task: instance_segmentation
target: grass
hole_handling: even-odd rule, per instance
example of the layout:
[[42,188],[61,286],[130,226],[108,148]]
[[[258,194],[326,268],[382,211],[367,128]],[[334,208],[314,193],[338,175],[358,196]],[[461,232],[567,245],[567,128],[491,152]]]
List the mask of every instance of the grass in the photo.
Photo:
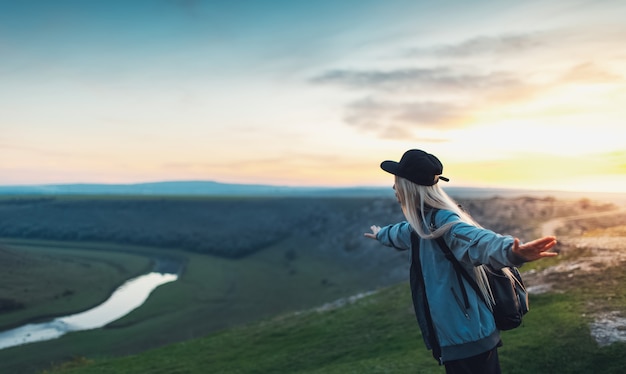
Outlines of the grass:
[[[200,338],[127,357],[76,361],[73,367],[58,368],[50,372],[58,374],[127,373],[296,373],[306,374],[389,373],[443,373],[442,369],[424,348],[410,303],[410,294],[406,283],[390,287],[345,307],[325,312],[312,311],[300,314],[288,314],[216,333]],[[623,354],[626,344],[622,343],[600,348],[590,336],[582,296],[574,292],[570,294],[535,295],[531,300],[532,311],[526,316],[523,327],[503,333],[504,346],[500,350],[503,372],[511,374],[542,373],[622,373],[626,358]]]
[[39,246],[37,242],[23,242],[0,249],[0,282],[3,286],[0,290],[0,300],[4,301],[4,309],[0,316],[0,328],[4,329],[46,316],[61,315],[81,311],[101,303],[109,297],[112,291],[127,280],[150,269],[150,260],[146,257],[122,253],[109,253],[98,251],[87,251],[83,248],[55,247],[49,244],[45,247]]

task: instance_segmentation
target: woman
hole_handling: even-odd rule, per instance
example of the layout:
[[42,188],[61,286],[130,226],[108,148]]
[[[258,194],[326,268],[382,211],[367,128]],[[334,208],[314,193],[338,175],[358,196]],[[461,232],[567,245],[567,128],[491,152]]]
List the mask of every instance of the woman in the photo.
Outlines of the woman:
[[[497,350],[501,345],[500,336],[489,308],[483,300],[487,300],[489,293],[485,274],[482,265],[490,265],[497,269],[509,266],[519,266],[526,262],[558,255],[554,252],[547,252],[557,244],[555,237],[544,237],[521,245],[520,239],[498,234],[481,227],[448,196],[438,185],[439,180],[448,181],[442,174],[443,166],[436,157],[421,150],[406,151],[399,162],[385,160],[381,165],[382,170],[395,175],[394,191],[407,221],[383,227],[371,226],[372,232],[363,234],[369,238],[378,240],[381,244],[401,250],[410,250],[411,265],[410,282],[415,313],[427,347],[445,368],[447,373],[501,373]],[[481,298],[467,282],[458,278],[453,266],[433,239],[442,237],[460,263],[474,276],[485,298]]]

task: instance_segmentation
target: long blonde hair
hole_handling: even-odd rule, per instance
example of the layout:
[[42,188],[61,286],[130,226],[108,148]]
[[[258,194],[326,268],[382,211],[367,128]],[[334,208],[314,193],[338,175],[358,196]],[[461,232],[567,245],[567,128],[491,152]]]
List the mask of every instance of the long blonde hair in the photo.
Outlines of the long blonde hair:
[[[437,184],[430,186],[419,185],[399,176],[395,176],[395,185],[396,193],[405,217],[411,226],[420,237],[424,239],[433,239],[441,236],[447,232],[453,225],[463,222],[479,227],[482,227],[466,212]],[[432,231],[429,221],[427,222],[425,213],[432,208],[451,211],[457,214],[461,220],[446,223]],[[493,297],[491,293],[483,265],[474,266],[474,272],[475,278],[486,300],[490,300],[493,305]]]

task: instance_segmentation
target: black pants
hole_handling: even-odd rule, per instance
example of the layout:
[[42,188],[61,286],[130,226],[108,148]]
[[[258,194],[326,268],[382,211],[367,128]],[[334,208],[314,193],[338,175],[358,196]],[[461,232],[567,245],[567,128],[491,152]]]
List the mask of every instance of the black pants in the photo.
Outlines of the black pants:
[[447,374],[500,374],[501,372],[498,355],[496,346],[496,348],[481,354],[464,359],[446,362],[445,367]]

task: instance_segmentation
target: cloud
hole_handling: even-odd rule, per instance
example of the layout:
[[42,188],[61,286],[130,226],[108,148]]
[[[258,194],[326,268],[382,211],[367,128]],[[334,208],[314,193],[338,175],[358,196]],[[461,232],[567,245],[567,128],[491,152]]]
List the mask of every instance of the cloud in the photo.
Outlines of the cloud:
[[437,67],[433,68],[409,68],[385,71],[377,70],[362,71],[350,70],[332,70],[324,73],[312,79],[312,83],[337,85],[345,88],[388,91],[395,92],[410,92],[426,94],[425,89],[431,89],[444,90],[456,92],[460,91],[467,91],[515,88],[520,85],[520,81],[512,74],[505,72],[493,72],[483,73],[466,71],[462,68],[446,67]]
[[[418,128],[453,128],[466,111],[458,105],[441,102],[406,102],[384,101],[369,97],[349,104],[346,111],[345,121],[349,124],[364,130],[374,130],[385,134],[391,129],[395,129],[390,133],[396,133],[401,137],[405,137]],[[399,132],[399,128],[406,129]]]
[[[587,84],[621,82],[622,77],[593,62],[583,62],[572,60],[569,68],[561,66],[554,67],[541,66],[542,59],[533,60],[532,55],[522,56],[536,62],[524,64],[521,58],[510,58],[509,53],[522,54],[538,48],[553,45],[550,32],[489,37],[485,36],[468,39],[455,44],[443,45],[414,49],[409,53],[413,56],[431,55],[452,57],[446,60],[419,59],[394,69],[333,69],[320,73],[311,80],[313,84],[334,86],[344,90],[360,93],[361,97],[346,103],[344,119],[346,124],[387,137],[394,133],[403,138],[424,129],[448,130],[467,126],[469,121],[479,113],[492,110],[499,110],[550,94],[553,89],[565,84]],[[489,56],[494,54],[502,55],[502,63],[469,61],[465,57]]]
[[498,36],[480,36],[472,38],[453,44],[443,44],[409,49],[405,54],[408,57],[436,56],[441,57],[453,57],[457,58],[474,56],[497,55],[508,55],[512,53],[518,54],[525,53],[529,50],[545,46],[541,33],[535,33],[533,34],[514,34]]
[[433,84],[446,82],[448,84],[453,83],[451,82],[448,69],[442,68],[432,68],[430,69],[405,69],[386,71],[373,70],[367,71],[341,70],[333,70],[326,72],[312,80],[314,83],[340,85],[347,88],[360,89],[368,89],[373,88],[393,90],[413,85],[430,83]]
[[614,73],[597,65],[596,63],[590,62],[586,62],[574,66],[561,77],[561,81],[565,83],[624,83],[624,77]]
[[397,138],[406,138],[411,134],[419,134],[420,129],[446,130],[463,127],[479,108],[496,103],[501,105],[529,98],[539,92],[540,88],[525,82],[514,74],[504,71],[486,72],[470,71],[462,67],[451,66],[428,68],[410,68],[384,71],[378,70],[336,70],[328,71],[314,78],[312,82],[319,84],[335,85],[341,88],[362,92],[367,95],[346,104],[344,120],[348,125],[354,126],[362,130],[374,132],[386,137],[397,134]]
[[[344,103],[344,123],[384,138],[446,140],[451,130],[466,128],[483,121],[507,121],[511,116],[533,118],[547,115],[572,117],[576,113],[588,113],[599,108],[572,102],[587,86],[604,85],[594,91],[596,100],[602,100],[623,85],[623,54],[611,33],[622,28],[596,26],[593,30],[565,26],[537,31],[463,37],[456,42],[423,44],[420,40],[411,48],[381,51],[378,55],[387,56],[383,68],[348,68],[336,67],[320,72],[309,81],[313,84],[327,86],[355,96]],[[569,90],[576,85],[577,91]]]

